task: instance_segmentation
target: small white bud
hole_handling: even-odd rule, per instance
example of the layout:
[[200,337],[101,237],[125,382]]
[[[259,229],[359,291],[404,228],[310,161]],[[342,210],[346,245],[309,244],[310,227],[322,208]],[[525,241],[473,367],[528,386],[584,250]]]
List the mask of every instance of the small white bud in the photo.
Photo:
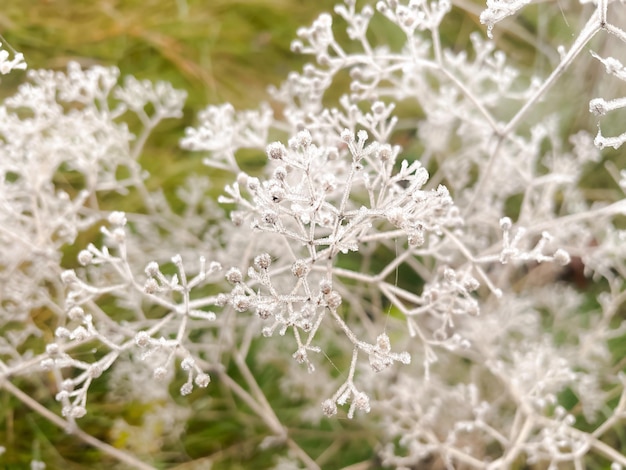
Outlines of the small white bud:
[[226,280],[232,284],[238,284],[242,282],[243,280],[243,276],[241,272],[238,268],[234,267],[231,267],[225,276]]
[[210,378],[209,374],[201,373],[195,376],[195,382],[197,386],[202,388],[206,388],[210,382]]
[[93,255],[90,251],[86,250],[81,250],[78,255],[78,262],[83,266],[90,264],[93,259]]
[[568,265],[570,263],[571,259],[570,255],[566,251],[562,249],[558,249],[554,254],[553,257],[554,259],[559,265],[564,266]]
[[248,310],[251,306],[251,302],[249,298],[247,296],[243,295],[236,295],[238,296],[234,296],[232,300],[232,304],[236,311],[240,312],[244,312]]
[[294,276],[298,278],[302,278],[306,276],[310,271],[310,267],[307,261],[300,259],[294,262],[292,266],[291,271]]
[[157,281],[153,278],[148,278],[150,279],[147,279],[144,285],[144,292],[148,294],[153,294],[159,291],[159,285]]
[[305,350],[303,348],[299,348],[295,353],[293,353],[292,357],[300,364],[304,363],[307,359],[307,355]]
[[504,217],[500,219],[500,226],[503,231],[508,231],[510,230],[512,226],[512,222],[510,218],[508,217]]
[[191,383],[187,382],[181,386],[180,391],[181,395],[184,396],[189,395],[193,390],[193,386]]
[[60,349],[57,343],[51,343],[46,346],[46,352],[49,356],[53,357],[58,355],[59,353],[60,355]]
[[84,319],[85,313],[83,308],[79,306],[73,306],[73,307],[69,309],[68,314],[67,314],[69,319],[73,321],[80,320]]
[[190,371],[194,366],[195,365],[195,361],[191,357],[187,357],[182,360],[181,364],[181,368],[186,371]]
[[348,129],[344,129],[341,133],[340,138],[341,136],[341,140],[347,143],[348,143],[354,142],[354,134]]
[[113,239],[116,243],[120,244],[125,241],[126,235],[125,231],[123,228],[119,227],[114,229],[112,233]]
[[148,333],[144,331],[139,331],[135,336],[135,342],[137,346],[143,348],[149,345],[150,343],[151,338],[149,334]]
[[55,331],[55,336],[59,338],[64,338],[66,339],[70,337],[70,332],[67,328],[63,327],[58,327]]
[[154,378],[159,381],[165,379],[167,375],[167,370],[163,367],[158,367],[154,370],[153,374]]
[[153,261],[149,263],[148,264],[145,269],[145,274],[149,277],[155,277],[158,275],[159,271],[159,264]]
[[363,411],[367,413],[370,411],[370,403],[369,398],[365,393],[361,392],[356,395],[354,399],[354,403],[357,409]]
[[78,419],[84,417],[86,414],[86,410],[84,407],[80,406],[75,406],[73,407],[64,407],[62,411],[63,415],[67,417],[72,417],[70,418]]
[[341,305],[342,299],[339,293],[335,291],[331,291],[326,297],[326,300],[327,304],[331,309],[335,309],[339,307]]
[[271,257],[268,253],[264,253],[255,257],[254,262],[255,266],[259,269],[265,270],[269,268],[271,264]]
[[99,377],[102,375],[103,371],[100,365],[96,364],[92,364],[87,371],[90,378],[94,379]]
[[329,279],[324,279],[320,281],[319,286],[320,292],[325,295],[328,295],[332,290],[332,283]]
[[337,409],[336,405],[334,401],[330,399],[329,399],[322,401],[322,410],[324,414],[328,417],[329,417],[333,416],[337,414]]
[[456,273],[453,269],[449,268],[446,268],[443,274],[446,281],[451,282],[451,283],[456,281]]
[[74,284],[78,282],[78,278],[73,270],[65,270],[61,275],[61,279],[63,283],[69,285]]
[[126,225],[127,221],[126,216],[125,218],[125,213],[120,211],[114,211],[109,215],[108,220],[112,225],[115,225],[120,227]]
[[263,212],[262,217],[263,222],[269,225],[274,225],[278,221],[279,217],[277,213],[276,212],[267,210]]
[[287,149],[281,142],[275,142],[268,145],[266,149],[267,155],[270,160],[281,160],[285,157],[287,153]]

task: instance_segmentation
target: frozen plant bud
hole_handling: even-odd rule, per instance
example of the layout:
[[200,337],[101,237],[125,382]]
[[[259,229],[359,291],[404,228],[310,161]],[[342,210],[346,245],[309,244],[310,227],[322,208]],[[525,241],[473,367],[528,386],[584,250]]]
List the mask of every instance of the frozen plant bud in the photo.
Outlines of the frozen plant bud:
[[248,190],[252,192],[256,192],[259,188],[260,186],[260,182],[258,178],[254,177],[248,177],[247,182],[247,186]]
[[149,263],[148,264],[145,269],[145,274],[149,277],[155,277],[158,275],[159,271],[159,264],[153,261]]
[[331,281],[327,279],[322,279],[319,284],[320,292],[325,295],[328,295],[332,290],[332,283]]
[[291,271],[294,276],[298,278],[302,278],[306,276],[310,271],[310,267],[307,261],[300,259],[294,262],[292,266]]
[[246,173],[242,172],[241,172],[237,174],[236,181],[239,186],[247,186],[249,177]]
[[456,281],[456,273],[453,269],[447,268],[444,271],[444,279],[445,277],[446,281],[451,282],[451,283]]
[[304,363],[307,359],[307,355],[305,350],[303,348],[299,348],[295,353],[293,353],[292,357],[300,364]]
[[78,262],[83,266],[90,264],[93,259],[93,255],[90,251],[86,250],[81,250],[78,255]]
[[260,304],[258,306],[257,304],[256,314],[262,319],[268,319],[272,314],[272,310],[269,304]]
[[471,277],[470,277],[463,280],[463,285],[465,289],[469,292],[472,292],[476,290],[480,287],[480,283],[475,278]]
[[396,227],[401,228],[405,221],[404,213],[402,209],[398,207],[394,207],[386,211],[386,216],[388,221]]
[[382,144],[378,149],[378,157],[382,162],[386,162],[392,159],[393,153],[391,146],[387,144]]
[[425,241],[424,235],[423,231],[412,231],[408,233],[407,237],[407,241],[410,247],[418,247],[423,245]]
[[195,379],[195,383],[198,387],[205,388],[207,387],[210,382],[210,376],[204,373],[200,373],[196,375]]
[[115,225],[120,227],[126,225],[127,221],[126,216],[125,218],[125,213],[120,211],[114,211],[109,215],[108,220],[112,225]]
[[73,407],[64,407],[62,411],[63,416],[72,418],[77,419],[84,417],[86,414],[86,410],[84,407],[80,406],[75,406]]
[[244,215],[242,212],[238,211],[232,211],[230,215],[231,220],[235,226],[240,226],[243,224],[244,220]]
[[284,189],[278,185],[276,184],[275,184],[270,187],[268,192],[271,198],[272,202],[277,203],[279,203],[284,200],[286,193]]
[[181,395],[184,396],[188,395],[192,392],[193,388],[193,386],[191,383],[187,382],[181,386],[180,391]]
[[69,330],[67,328],[63,327],[58,327],[55,331],[55,336],[59,338],[70,338],[71,335]]
[[279,166],[274,170],[273,175],[274,179],[279,180],[277,181],[282,181],[286,178],[287,174],[287,169],[283,166]]
[[125,241],[126,235],[125,230],[122,228],[117,228],[112,231],[113,239],[116,243],[120,244]]
[[150,278],[145,282],[144,287],[144,292],[147,294],[154,294],[158,292],[159,290],[159,286],[157,281],[153,278]]
[[155,379],[160,381],[165,379],[167,375],[167,370],[163,367],[158,367],[154,370],[153,375]]
[[215,305],[219,307],[224,307],[228,302],[228,297],[227,295],[223,293],[219,293],[217,296],[216,300]]
[[103,371],[100,365],[96,364],[93,364],[87,371],[90,378],[94,379],[99,377],[102,375]]
[[323,189],[325,193],[329,193],[333,192],[336,188],[336,183],[334,175],[330,174],[326,175],[324,175],[321,181],[322,189]]
[[500,219],[500,226],[503,231],[508,231],[510,230],[512,226],[512,222],[510,218],[508,217],[504,217]]
[[54,357],[58,355],[59,355],[60,351],[59,345],[55,343],[51,343],[46,346],[46,352],[49,356]]
[[391,349],[390,340],[387,334],[385,333],[381,333],[377,338],[377,349],[381,352],[388,353]]
[[589,103],[589,112],[593,114],[598,116],[602,116],[606,114],[610,109],[607,102],[601,98],[592,99]]
[[568,265],[569,264],[571,260],[570,256],[566,251],[562,249],[558,249],[553,255],[554,259],[559,265],[564,266]]
[[297,54],[302,53],[304,46],[302,42],[303,41],[297,40],[292,41],[292,42],[290,47],[291,51]]
[[259,269],[265,270],[269,268],[271,264],[271,257],[268,253],[264,253],[255,257],[254,262],[255,266]]
[[150,340],[151,338],[150,336],[147,332],[143,331],[139,331],[135,336],[135,342],[138,347],[144,348],[150,344]]
[[348,129],[344,129],[341,133],[340,138],[341,136],[341,140],[347,143],[348,143],[354,142],[354,134]]
[[282,160],[286,156],[287,152],[285,146],[279,142],[275,142],[268,145],[266,149],[267,155],[270,160]]
[[65,379],[61,384],[61,390],[66,392],[68,393],[73,391],[75,386],[74,381],[70,379]]
[[233,298],[232,303],[232,304],[236,311],[240,312],[244,312],[248,310],[251,306],[251,303],[249,299],[244,295],[238,295]]
[[194,366],[195,365],[195,361],[191,357],[187,357],[182,360],[181,364],[181,368],[186,371],[190,371]]
[[278,214],[276,214],[276,212],[267,210],[269,211],[264,211],[263,215],[262,213],[262,221],[269,225],[273,225],[277,222],[278,218]]
[[384,103],[380,101],[377,101],[373,103],[372,108],[372,112],[377,115],[382,115],[385,111],[385,107]]
[[337,409],[336,405],[334,401],[330,399],[329,399],[322,401],[322,410],[324,414],[328,417],[329,417],[333,416],[337,414]]
[[80,320],[84,318],[85,313],[82,307],[78,306],[73,306],[68,312],[68,318],[73,321]]
[[361,392],[356,395],[354,399],[354,403],[357,409],[363,411],[367,413],[370,411],[370,403],[369,398],[365,393]]
[[73,339],[80,341],[85,339],[89,337],[90,335],[88,331],[82,326],[79,326],[73,330],[70,335],[70,338]]
[[226,280],[232,284],[238,284],[242,282],[243,280],[243,276],[241,272],[238,268],[232,267],[226,274]]
[[312,137],[308,130],[305,129],[297,133],[293,140],[290,139],[290,146],[295,148],[299,147],[306,148],[310,146],[312,142]]
[[340,294],[335,291],[331,291],[326,297],[326,301],[329,308],[334,309],[338,308],[341,304],[342,300]]
[[74,271],[75,270],[65,270],[61,275],[61,279],[64,284],[69,285],[78,283],[78,279]]

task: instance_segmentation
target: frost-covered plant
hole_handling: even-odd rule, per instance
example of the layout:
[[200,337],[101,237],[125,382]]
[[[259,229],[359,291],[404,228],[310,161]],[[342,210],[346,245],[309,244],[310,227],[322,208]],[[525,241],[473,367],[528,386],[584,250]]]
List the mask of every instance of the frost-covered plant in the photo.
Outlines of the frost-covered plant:
[[[623,5],[604,1],[579,7],[588,19],[569,46],[560,46],[552,73],[533,77],[480,31],[471,33],[466,50],[445,46],[439,32],[453,6],[447,1],[380,1],[374,6],[347,0],[300,31],[291,48],[315,60],[271,92],[273,104],[238,113],[231,105],[209,106],[181,140],[182,148],[203,153],[207,165],[233,174],[216,205],[208,199],[209,177],[194,175],[173,196],[150,191],[138,158],[149,134],[162,119],[180,117],[184,94],[163,83],[152,84],[129,77],[119,85],[116,69],[70,65],[65,73],[38,71],[0,109],[1,162],[1,243],[0,385],[24,403],[81,438],[129,464],[149,469],[149,464],[85,434],[77,421],[89,412],[89,388],[106,374],[110,398],[162,404],[145,421],[179,434],[189,416],[181,405],[190,393],[210,394],[214,376],[264,421],[269,433],[263,444],[284,446],[277,467],[321,467],[283,424],[249,368],[254,343],[274,343],[253,359],[267,364],[289,355],[298,366],[281,379],[284,391],[299,384],[317,408],[302,413],[302,422],[366,415],[383,465],[396,468],[458,468],[503,469],[521,466],[586,468],[598,459],[616,469],[626,464],[626,457],[611,445],[611,433],[626,415],[626,379],[612,342],[626,340],[623,320],[625,259],[619,216],[626,214],[624,171],[607,161],[616,188],[602,201],[591,200],[581,188],[589,164],[602,160],[602,147],[619,148],[626,136],[606,137],[572,125],[559,109],[556,82],[572,80],[593,36],[608,33],[619,47],[626,39],[620,20]],[[61,416],[51,413],[15,386],[13,378],[32,376],[44,370],[54,379]],[[530,2],[489,2],[480,18],[491,38],[498,23]],[[624,107],[625,98],[596,98],[578,107],[609,118]],[[104,206],[112,193],[137,195],[143,204],[137,212]],[[619,81],[626,77],[621,60],[592,52],[594,60]],[[247,173],[239,155],[246,148],[268,160],[261,171]],[[399,33],[402,43],[384,44],[374,32],[381,25]],[[62,255],[73,248],[78,262],[69,265]],[[53,317],[45,325],[34,320],[41,310]],[[336,40],[339,17],[347,40]],[[340,89],[343,76],[350,77],[349,89]],[[412,147],[399,145],[408,131]],[[22,66],[17,54],[8,69]],[[114,433],[128,428],[117,420]],[[569,272],[578,284],[562,281]],[[182,398],[169,395],[170,383]]]

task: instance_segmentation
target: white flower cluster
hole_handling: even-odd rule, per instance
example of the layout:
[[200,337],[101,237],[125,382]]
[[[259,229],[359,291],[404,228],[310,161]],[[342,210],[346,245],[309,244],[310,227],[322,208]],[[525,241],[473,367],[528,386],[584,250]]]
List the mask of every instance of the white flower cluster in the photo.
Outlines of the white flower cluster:
[[[614,467],[626,465],[626,457],[609,445],[611,429],[626,418],[623,366],[611,345],[626,338],[626,325],[621,317],[626,299],[626,252],[618,218],[626,213],[624,170],[609,161],[606,166],[617,183],[596,201],[582,182],[590,164],[603,158],[598,148],[621,146],[626,137],[592,137],[577,120],[573,125],[551,98],[554,82],[569,71],[593,36],[608,31],[620,44],[626,40],[613,4],[598,0],[586,24],[546,77],[535,77],[478,32],[467,35],[468,48],[446,44],[440,35],[452,6],[448,0],[385,0],[358,8],[355,0],[346,0],[334,10],[340,22],[327,13],[299,31],[291,49],[315,60],[270,92],[276,105],[238,113],[230,104],[205,108],[181,140],[182,148],[203,153],[205,165],[233,174],[216,206],[208,197],[209,179],[195,174],[172,195],[152,190],[140,156],[147,138],[163,118],[181,118],[185,94],[166,84],[127,78],[120,84],[115,68],[68,66],[67,72],[29,71],[28,82],[0,106],[0,388],[85,439],[76,421],[88,414],[89,388],[106,373],[111,397],[129,396],[166,411],[159,422],[154,408],[145,423],[164,422],[180,433],[192,413],[177,413],[189,394],[210,393],[212,379],[259,417],[270,435],[261,446],[286,446],[293,454],[279,455],[279,465],[294,457],[309,468],[320,468],[278,416],[252,370],[288,358],[290,376],[278,378],[281,391],[300,383],[320,406],[299,416],[303,422],[366,413],[381,426],[373,430],[383,464],[400,468],[420,468],[428,463],[445,468],[506,469],[523,463],[541,468],[582,468],[598,457]],[[54,381],[62,416],[40,409],[12,383],[15,376],[30,377],[43,369]],[[490,1],[480,19],[489,29],[530,2]],[[625,106],[624,98],[597,99],[590,102],[590,112],[607,118]],[[623,82],[626,72],[618,58],[595,56],[609,76]],[[265,166],[245,173],[240,150],[255,151]],[[100,442],[100,449],[139,468],[143,463]],[[11,61],[0,52],[0,71],[24,67],[18,55]],[[380,44],[379,24],[394,31],[394,44]],[[117,420],[113,435],[137,428]],[[123,204],[126,194],[141,208],[134,212]]]

